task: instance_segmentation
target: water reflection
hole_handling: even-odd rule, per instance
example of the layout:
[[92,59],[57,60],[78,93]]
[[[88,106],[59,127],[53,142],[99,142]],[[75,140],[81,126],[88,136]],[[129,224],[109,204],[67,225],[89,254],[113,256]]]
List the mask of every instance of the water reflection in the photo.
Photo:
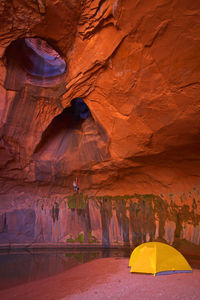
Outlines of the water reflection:
[[[117,257],[115,258],[129,257],[132,251],[131,249],[66,249],[62,249],[60,250],[56,249],[42,250],[33,249],[21,251],[23,250],[0,251],[0,290],[6,289],[18,285],[32,281],[38,280],[54,275],[61,273],[80,264],[88,262],[96,259],[108,257]],[[200,256],[185,256],[187,260],[193,268],[196,268],[200,269]]]
[[48,250],[42,250],[32,249],[30,250],[18,250],[4,251],[0,251],[0,290],[10,288],[17,285],[37,280],[61,273],[82,263],[84,263],[95,259],[107,257],[129,257],[131,250],[127,249],[96,249],[92,250],[84,249],[57,250],[52,249]]

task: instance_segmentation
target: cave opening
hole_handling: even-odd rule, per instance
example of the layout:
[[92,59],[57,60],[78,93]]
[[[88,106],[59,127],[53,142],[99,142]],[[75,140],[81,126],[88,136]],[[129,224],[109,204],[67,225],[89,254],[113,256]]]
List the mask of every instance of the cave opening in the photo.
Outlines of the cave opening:
[[59,152],[59,149],[62,150],[60,154],[64,152],[64,148],[69,147],[69,141],[63,145],[64,141],[68,140],[67,136],[68,137],[73,138],[72,144],[78,144],[78,143],[74,137],[81,132],[83,122],[87,119],[92,117],[89,108],[82,98],[78,97],[70,101],[70,106],[65,108],[62,112],[54,118],[42,135],[41,140],[35,149],[34,154],[44,150],[50,144],[54,141],[55,144],[57,144],[57,156]]
[[[38,168],[38,176],[40,176],[41,170],[40,165],[42,165],[48,177],[49,172],[51,173],[52,167],[56,175],[59,172],[66,175],[72,174],[74,172],[80,172],[80,170],[91,170],[92,165],[102,161],[110,156],[108,138],[106,133],[102,126],[93,117],[89,108],[82,98],[78,97],[73,99],[70,106],[65,108],[62,112],[54,118],[43,133],[38,144],[33,153],[33,159],[36,165],[36,176]],[[59,179],[57,176],[56,178],[57,182]]]
[[22,40],[22,51],[24,58],[22,62],[25,69],[30,75],[40,77],[46,77],[48,78],[61,75],[65,72],[66,68],[66,63],[61,57],[59,53],[55,50],[44,40],[40,38],[26,38]]
[[6,63],[7,69],[7,73],[4,85],[6,89],[18,90],[26,83],[37,84],[45,86],[46,85],[54,85],[59,82],[59,81],[66,72],[67,67],[65,61],[59,52],[59,50],[52,46],[45,40],[41,38],[37,37],[30,38],[21,38],[12,42],[7,48],[5,52],[4,56]]

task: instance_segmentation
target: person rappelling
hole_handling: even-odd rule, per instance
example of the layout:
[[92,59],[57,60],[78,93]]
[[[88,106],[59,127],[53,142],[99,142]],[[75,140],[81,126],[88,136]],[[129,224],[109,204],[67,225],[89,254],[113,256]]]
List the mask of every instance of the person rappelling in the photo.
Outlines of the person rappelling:
[[76,178],[73,182],[74,191],[76,191],[78,193],[79,190],[77,176]]
[[[79,122],[79,125],[81,125],[83,121],[87,119],[87,118],[90,114],[89,108],[88,107],[85,103],[82,98],[78,97],[76,98],[74,98],[71,102],[72,109],[74,121]],[[78,167],[80,163],[80,157],[79,159],[80,154],[81,140],[82,142],[83,135],[81,135],[80,142],[77,151],[78,157],[77,159],[78,163]],[[79,192],[78,180],[77,177],[76,178],[73,182],[74,191]]]

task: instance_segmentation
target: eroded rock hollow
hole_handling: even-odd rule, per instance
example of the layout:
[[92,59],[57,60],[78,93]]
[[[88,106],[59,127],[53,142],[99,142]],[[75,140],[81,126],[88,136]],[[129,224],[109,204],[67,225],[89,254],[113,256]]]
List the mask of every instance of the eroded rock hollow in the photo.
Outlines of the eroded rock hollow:
[[[160,240],[192,250],[200,246],[200,100],[199,96],[200,80],[200,1],[174,0],[145,1],[97,0],[61,0],[13,1],[2,0],[0,7],[0,243],[44,243],[57,242],[76,244],[86,243],[105,246],[132,245],[145,241]],[[74,180],[79,187],[79,191],[74,191]]]

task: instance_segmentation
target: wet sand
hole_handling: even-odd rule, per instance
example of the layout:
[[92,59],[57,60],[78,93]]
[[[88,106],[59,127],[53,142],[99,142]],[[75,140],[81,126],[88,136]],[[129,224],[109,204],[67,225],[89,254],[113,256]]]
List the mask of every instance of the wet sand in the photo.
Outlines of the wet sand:
[[41,280],[28,283],[0,291],[0,300],[16,299],[23,300],[61,300],[69,299],[73,300],[84,299],[100,300],[107,299],[123,299],[144,300],[148,299],[176,300],[174,299],[188,300],[192,299],[196,300],[200,300],[200,270],[194,269],[192,274],[181,274],[165,275],[154,277],[153,275],[135,274],[129,272],[128,265],[128,258],[102,258],[77,266],[58,275],[53,276]]

